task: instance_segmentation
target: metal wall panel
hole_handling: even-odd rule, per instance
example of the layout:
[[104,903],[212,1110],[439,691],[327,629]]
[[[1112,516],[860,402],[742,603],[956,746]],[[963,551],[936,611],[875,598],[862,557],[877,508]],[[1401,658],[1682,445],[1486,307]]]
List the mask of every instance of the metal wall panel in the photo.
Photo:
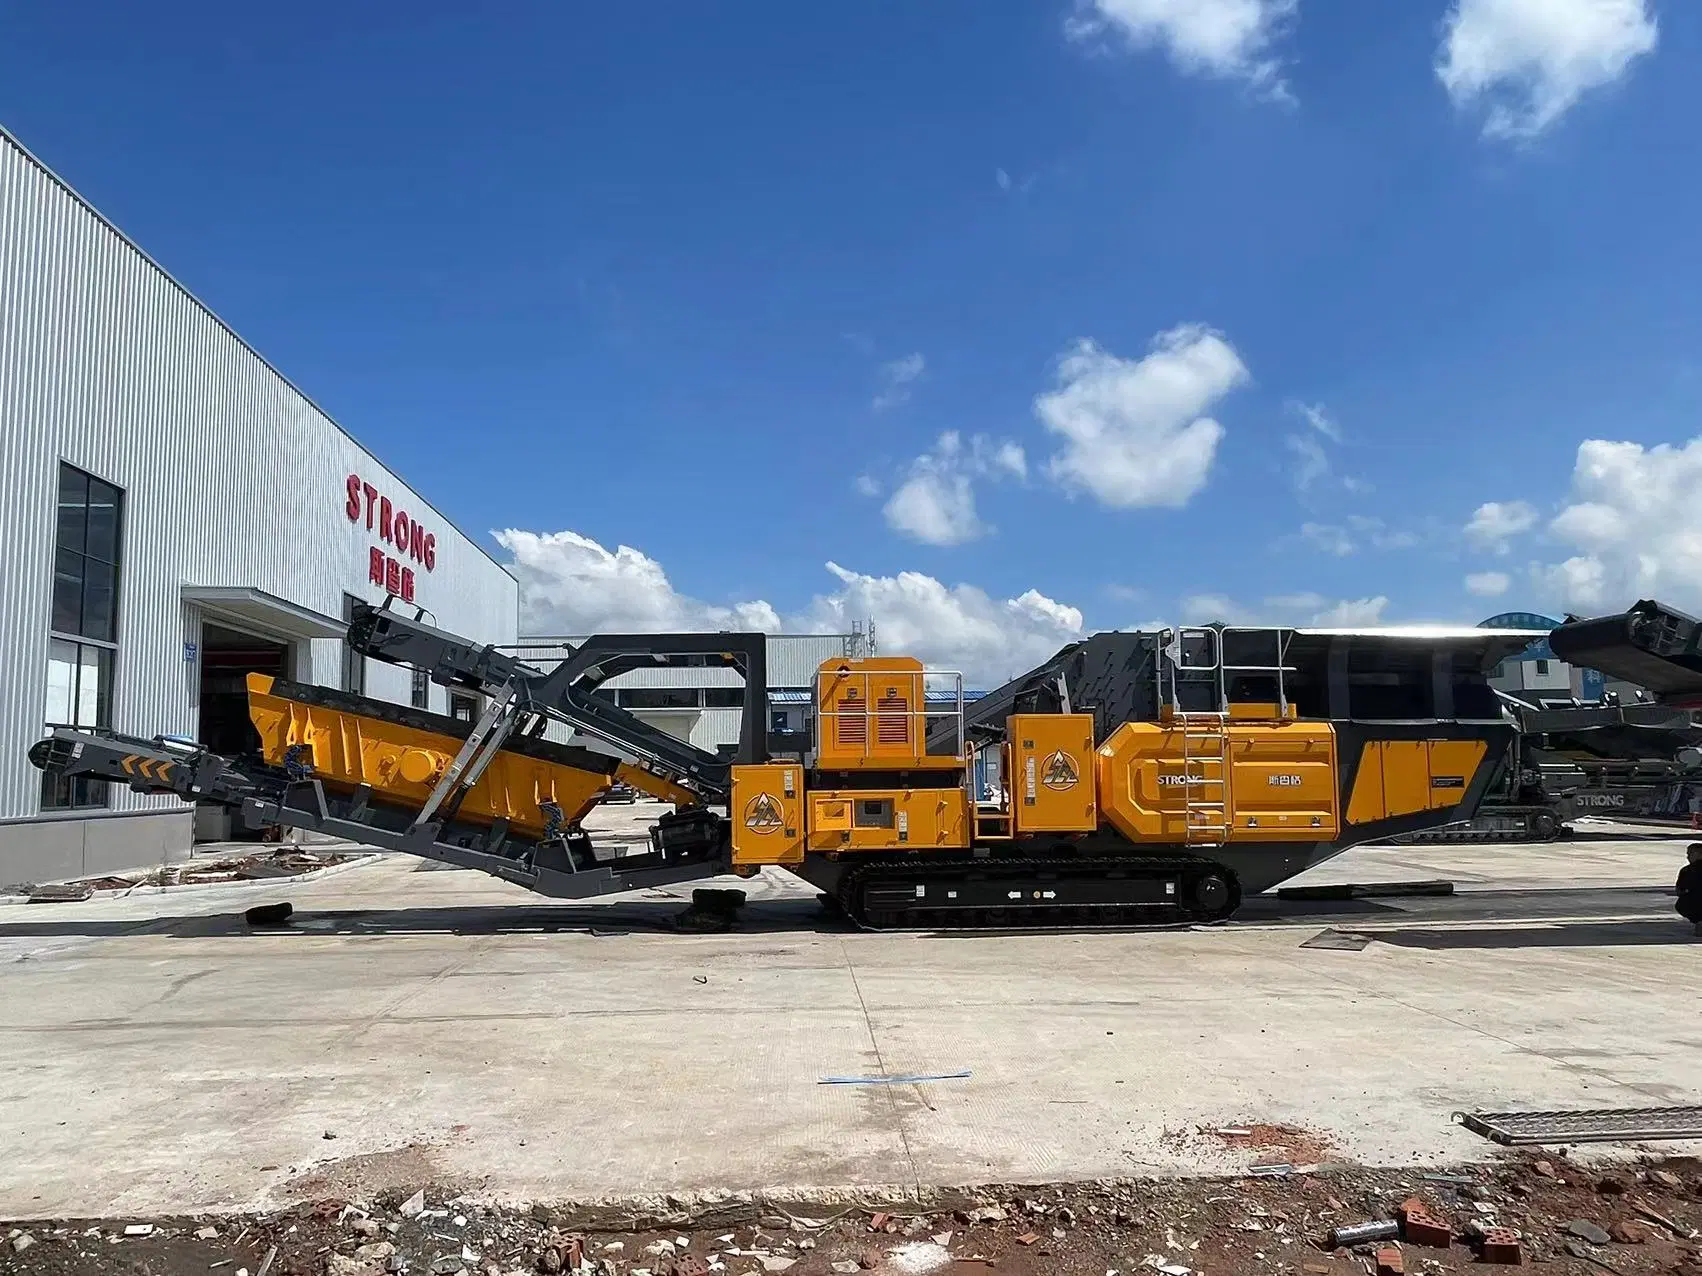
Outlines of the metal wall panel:
[[[0,819],[34,816],[38,809],[39,777],[24,755],[43,727],[58,462],[62,459],[122,488],[124,497],[118,653],[114,678],[113,726],[124,733],[195,733],[199,666],[186,663],[185,642],[200,642],[200,613],[181,599],[184,585],[244,586],[264,591],[321,615],[341,618],[345,592],[377,602],[385,591],[368,583],[368,553],[378,537],[344,515],[345,476],[357,473],[424,522],[438,539],[435,571],[416,570],[418,599],[442,627],[484,642],[510,644],[517,638],[518,588],[513,576],[379,462],[4,132],[0,133],[0,543]],[[338,642],[313,641],[304,659],[317,681],[336,683],[342,671]],[[371,663],[367,692],[399,701],[409,698],[408,671]],[[115,810],[163,802],[120,792]],[[444,708],[444,691],[434,687],[433,708]]]

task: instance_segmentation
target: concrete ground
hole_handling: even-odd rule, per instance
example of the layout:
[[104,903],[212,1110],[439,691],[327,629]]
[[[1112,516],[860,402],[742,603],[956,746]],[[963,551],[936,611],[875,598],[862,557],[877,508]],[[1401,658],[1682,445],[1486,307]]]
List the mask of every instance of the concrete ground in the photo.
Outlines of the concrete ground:
[[[1227,1171],[1244,1158],[1196,1128],[1257,1121],[1300,1125],[1329,1141],[1331,1157],[1380,1164],[1457,1162],[1493,1149],[1449,1121],[1457,1109],[1646,1106],[1700,1101],[1702,946],[1670,910],[1683,838],[1639,838],[1604,826],[1594,837],[1543,846],[1362,849],[1314,872],[1309,880],[1455,879],[1456,897],[1328,903],[1256,899],[1235,924],[1201,931],[861,934],[820,918],[807,887],[779,872],[754,881],[743,929],[718,936],[668,932],[690,886],[589,904],[555,905],[483,876],[396,857],[309,883],[233,887],[0,910],[0,1216],[106,1215],[263,1206],[301,1196],[458,1181],[497,1199],[587,1199],[646,1192],[930,1186]],[[240,909],[273,898],[293,901],[297,923],[285,932],[249,932]],[[969,1077],[903,1086],[822,1085],[823,1077],[968,1072]],[[1327,926],[1374,935],[1359,952],[1301,947]],[[616,816],[640,824],[656,810],[639,806]]]

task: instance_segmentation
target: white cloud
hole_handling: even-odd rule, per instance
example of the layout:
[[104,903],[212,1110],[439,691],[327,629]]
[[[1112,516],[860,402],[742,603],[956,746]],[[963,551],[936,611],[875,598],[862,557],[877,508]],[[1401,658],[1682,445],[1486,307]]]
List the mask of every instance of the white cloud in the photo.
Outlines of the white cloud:
[[594,540],[569,530],[542,534],[509,528],[492,534],[511,555],[521,591],[522,629],[527,633],[572,635],[599,632],[655,632],[735,629],[777,631],[782,624],[773,606],[760,600],[719,607],[676,592],[659,562],[639,550],[622,545],[612,552]]
[[877,411],[887,410],[907,402],[911,396],[911,387],[924,375],[926,364],[924,356],[920,353],[913,353],[880,365],[877,376],[881,386],[870,405]]
[[961,670],[972,684],[990,688],[1031,667],[1083,633],[1082,612],[1031,589],[1010,599],[997,599],[970,584],[948,585],[915,571],[875,577],[827,563],[839,588],[814,597],[808,605],[783,619],[769,603],[760,600],[713,605],[678,592],[658,561],[626,545],[613,551],[571,530],[545,534],[510,529],[492,534],[510,552],[521,587],[522,632],[530,635],[676,631],[761,630],[767,632],[848,632],[853,622],[876,621],[881,653],[915,655],[931,665]]
[[1498,597],[1506,593],[1510,585],[1510,578],[1506,573],[1495,571],[1486,571],[1467,575],[1464,580],[1465,589],[1473,595],[1481,597]]
[[894,530],[923,543],[939,546],[952,546],[979,538],[989,530],[979,517],[975,506],[973,488],[969,477],[961,473],[920,472],[912,475],[897,489],[884,507],[885,520]]
[[1072,39],[1091,40],[1112,32],[1136,49],[1160,48],[1183,73],[1241,80],[1274,97],[1288,97],[1281,75],[1281,63],[1272,51],[1298,11],[1298,0],[1078,0],[1075,12],[1066,23],[1066,32]]
[[1536,565],[1537,581],[1563,604],[1578,610],[1614,611],[1649,596],[1687,611],[1702,611],[1702,436],[1678,446],[1663,445],[1647,448],[1635,443],[1588,439],[1578,447],[1568,503],[1548,524],[1549,538],[1576,553],[1560,562]]
[[1483,547],[1502,554],[1509,552],[1508,541],[1531,530],[1538,522],[1538,512],[1526,501],[1517,500],[1509,502],[1487,502],[1478,507],[1464,529],[1466,537]]
[[1353,554],[1358,546],[1344,528],[1335,525],[1307,522],[1301,526],[1301,536],[1306,542],[1322,552],[1335,556],[1343,557]]
[[1369,484],[1355,477],[1336,474],[1329,448],[1343,443],[1344,431],[1323,405],[1290,401],[1286,406],[1288,411],[1302,420],[1308,428],[1303,432],[1287,434],[1283,444],[1294,457],[1290,476],[1295,489],[1303,498],[1323,489],[1337,486],[1351,494],[1361,494],[1371,489]]
[[874,617],[880,653],[913,655],[933,666],[960,669],[971,683],[983,687],[998,685],[1048,658],[1061,646],[1083,636],[1082,612],[1031,589],[1015,598],[1000,600],[969,584],[948,587],[932,576],[906,571],[893,576],[868,576],[830,562],[827,566],[843,587],[835,593],[816,597],[797,627],[820,632],[845,632],[853,621]]
[[998,168],[995,172],[995,180],[1000,189],[1006,191],[1010,191],[1012,184],[1012,180],[1008,172],[1002,168]]
[[1185,622],[1192,624],[1218,623],[1253,626],[1270,625],[1338,627],[1370,627],[1383,623],[1383,614],[1389,602],[1386,596],[1331,601],[1315,592],[1269,596],[1256,604],[1242,604],[1227,596],[1219,594],[1196,594],[1183,599],[1182,608]]
[[1548,128],[1587,93],[1619,80],[1636,59],[1654,51],[1659,33],[1648,0],[1454,0],[1435,70],[1455,105],[1485,107],[1484,135],[1494,138],[1528,138]]
[[1375,549],[1390,550],[1410,548],[1419,544],[1421,537],[1415,532],[1392,529],[1380,518],[1363,515],[1348,515],[1345,521],[1349,532],[1364,539]]
[[1343,436],[1340,426],[1330,417],[1322,404],[1309,405],[1297,402],[1294,407],[1311,428],[1336,443],[1341,443]]
[[1326,627],[1370,627],[1380,625],[1383,621],[1383,614],[1389,602],[1387,596],[1379,596],[1349,600],[1342,600],[1314,614],[1311,623]]
[[1342,524],[1313,522],[1302,523],[1299,533],[1301,540],[1319,551],[1339,557],[1349,556],[1366,547],[1384,551],[1410,548],[1420,543],[1420,536],[1410,531],[1392,529],[1379,517],[1353,514],[1347,516]]
[[895,531],[924,543],[940,546],[961,545],[993,530],[980,519],[976,507],[973,481],[978,478],[1027,477],[1026,452],[1016,442],[992,440],[983,435],[973,435],[966,447],[957,431],[942,433],[933,449],[913,461],[905,478],[883,508],[886,521]]
[[1121,359],[1085,339],[1059,360],[1057,389],[1035,397],[1035,412],[1046,428],[1064,439],[1063,448],[1048,461],[1047,473],[1068,490],[1085,490],[1105,505],[1119,508],[1184,506],[1205,484],[1224,427],[1206,414],[1222,397],[1250,380],[1241,358],[1221,335],[1200,325],[1186,325],[1158,334],[1144,359]]
[[1284,443],[1296,458],[1291,476],[1296,490],[1303,494],[1308,492],[1318,483],[1331,474],[1331,462],[1322,444],[1316,438],[1306,435],[1287,435]]
[[868,474],[860,474],[854,481],[855,489],[859,495],[866,497],[874,497],[879,495],[882,489],[879,480]]

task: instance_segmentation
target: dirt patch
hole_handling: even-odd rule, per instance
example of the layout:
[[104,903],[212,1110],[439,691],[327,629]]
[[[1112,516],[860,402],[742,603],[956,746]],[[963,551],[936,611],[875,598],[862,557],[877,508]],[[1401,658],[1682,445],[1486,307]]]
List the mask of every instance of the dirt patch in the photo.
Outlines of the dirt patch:
[[[1547,1160],[1521,1158],[1451,1174],[1343,1169],[1281,1177],[1016,1187],[838,1206],[746,1197],[699,1208],[661,1196],[620,1216],[608,1207],[497,1206],[422,1184],[418,1196],[407,1184],[350,1202],[333,1196],[265,1216],[17,1223],[0,1243],[0,1271],[56,1276],[258,1272],[273,1252],[267,1276],[379,1276],[399,1272],[478,1276],[586,1272],[599,1276],[750,1276],[778,1272],[804,1276],[929,1272],[1034,1276],[1364,1276],[1375,1270],[1379,1245],[1331,1248],[1331,1228],[1399,1215],[1414,1196],[1444,1229],[1448,1245],[1395,1241],[1407,1276],[1480,1276],[1493,1268],[1477,1235],[1498,1227],[1516,1233],[1519,1258],[1564,1276],[1702,1276],[1702,1242],[1689,1235],[1702,1224],[1702,1167],[1694,1160],[1649,1161],[1608,1171],[1585,1168],[1552,1153]],[[385,1176],[411,1163],[404,1148],[378,1168]],[[351,1158],[329,1172],[368,1170],[367,1158]]]
[[1228,1147],[1250,1150],[1259,1153],[1261,1159],[1300,1165],[1317,1164],[1328,1160],[1333,1149],[1327,1136],[1288,1125],[1261,1123],[1218,1127],[1204,1132],[1218,1138]]
[[[426,1144],[414,1144],[384,1152],[358,1155],[322,1162],[288,1180],[281,1191],[286,1199],[315,1202],[328,1199],[342,1201],[376,1199],[404,1188],[411,1192],[419,1183],[444,1183],[438,1150]],[[460,1191],[476,1190],[476,1185],[461,1184]]]

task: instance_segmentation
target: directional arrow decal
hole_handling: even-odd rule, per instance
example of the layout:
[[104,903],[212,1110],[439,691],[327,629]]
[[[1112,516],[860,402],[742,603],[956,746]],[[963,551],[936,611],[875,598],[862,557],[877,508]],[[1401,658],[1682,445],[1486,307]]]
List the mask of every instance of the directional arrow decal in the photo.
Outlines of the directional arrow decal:
[[140,760],[139,755],[126,755],[121,762],[121,767],[127,774],[136,775],[136,765]]

